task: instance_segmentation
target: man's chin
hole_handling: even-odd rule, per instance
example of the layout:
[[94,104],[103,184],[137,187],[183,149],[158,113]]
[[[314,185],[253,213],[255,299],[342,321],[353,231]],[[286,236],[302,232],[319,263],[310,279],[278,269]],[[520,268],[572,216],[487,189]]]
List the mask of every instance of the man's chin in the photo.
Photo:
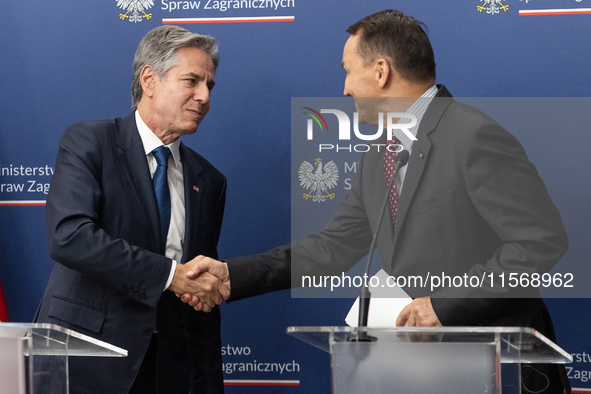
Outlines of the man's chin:
[[189,122],[188,122],[187,126],[184,129],[184,134],[192,134],[196,132],[200,124],[202,119],[201,119],[193,121]]
[[361,109],[357,109],[358,113],[358,120],[360,124],[364,124],[372,126],[377,126],[379,123],[379,113],[373,111],[368,111]]
[[355,105],[358,116],[359,123],[370,125],[378,125],[379,121],[378,98],[356,97],[355,100]]

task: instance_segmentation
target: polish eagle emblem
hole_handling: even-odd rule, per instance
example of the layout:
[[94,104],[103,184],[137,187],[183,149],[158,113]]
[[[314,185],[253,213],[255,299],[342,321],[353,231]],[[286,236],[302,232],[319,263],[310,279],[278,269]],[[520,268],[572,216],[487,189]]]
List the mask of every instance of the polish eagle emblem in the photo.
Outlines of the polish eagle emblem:
[[313,201],[320,203],[325,201],[328,196],[331,200],[335,198],[335,193],[329,193],[329,190],[336,187],[339,176],[339,171],[337,166],[334,161],[330,161],[324,165],[321,158],[316,158],[314,165],[313,165],[307,161],[302,162],[298,171],[298,177],[301,185],[305,190],[309,190],[309,192],[303,194],[303,198],[307,200],[311,197]]
[[122,20],[128,19],[131,22],[135,23],[140,22],[145,18],[149,20],[152,16],[152,13],[148,14],[144,11],[149,9],[154,5],[153,0],[117,0],[117,6],[121,9],[126,10],[125,14],[119,14],[119,18]]
[[495,15],[500,13],[500,10],[507,12],[509,5],[503,5],[501,1],[502,0],[479,0],[484,3],[478,7],[477,5],[477,9],[481,14],[484,9],[485,10],[487,14]]

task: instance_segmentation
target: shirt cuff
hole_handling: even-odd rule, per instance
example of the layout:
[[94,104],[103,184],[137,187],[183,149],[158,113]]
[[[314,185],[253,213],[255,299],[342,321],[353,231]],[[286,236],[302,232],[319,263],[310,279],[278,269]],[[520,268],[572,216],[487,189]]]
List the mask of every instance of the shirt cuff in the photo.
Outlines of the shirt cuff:
[[172,281],[176,270],[176,266],[178,263],[174,260],[172,260],[171,269],[164,289],[163,290],[163,291],[167,290],[170,285]]

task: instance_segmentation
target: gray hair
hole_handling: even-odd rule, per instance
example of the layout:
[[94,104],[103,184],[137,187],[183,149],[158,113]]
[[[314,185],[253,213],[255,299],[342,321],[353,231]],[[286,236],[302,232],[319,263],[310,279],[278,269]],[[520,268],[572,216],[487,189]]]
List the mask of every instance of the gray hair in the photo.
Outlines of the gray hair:
[[133,64],[132,87],[132,107],[136,109],[142,97],[143,92],[140,79],[140,75],[143,68],[148,64],[155,71],[160,80],[164,80],[169,70],[176,65],[178,60],[176,56],[179,49],[183,48],[192,47],[199,49],[211,57],[215,71],[219,64],[219,54],[217,45],[215,39],[211,36],[192,33],[185,29],[174,25],[165,25],[153,29],[145,35],[141,41],[135,54]]

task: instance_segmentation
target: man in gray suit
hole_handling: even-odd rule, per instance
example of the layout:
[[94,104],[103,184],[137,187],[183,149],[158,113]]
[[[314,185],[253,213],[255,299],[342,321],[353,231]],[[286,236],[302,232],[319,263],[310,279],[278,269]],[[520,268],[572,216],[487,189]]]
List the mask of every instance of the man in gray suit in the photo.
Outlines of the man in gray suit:
[[[398,175],[394,192],[390,194],[390,220],[383,221],[377,243],[386,273],[395,276],[437,274],[479,276],[509,272],[534,274],[548,272],[567,250],[568,240],[560,216],[535,168],[516,139],[493,120],[476,109],[456,102],[443,85],[435,85],[435,62],[432,48],[420,22],[397,11],[387,10],[366,17],[346,30],[350,35],[343,52],[343,66],[347,73],[344,94],[355,97],[362,120],[366,109],[363,98],[416,97],[406,111],[416,116],[419,125],[411,129],[417,140],[395,133],[399,141],[390,142],[411,152],[408,164]],[[367,253],[380,216],[381,202],[387,192],[387,181],[392,177],[389,154],[373,150],[364,154],[350,192],[326,228],[288,246],[278,248],[266,254],[227,260],[227,266],[206,258],[201,261],[201,269],[230,280],[233,300],[301,284],[301,275],[338,275],[352,267]],[[491,286],[481,288],[443,289],[436,292],[407,288],[414,301],[398,315],[397,324],[412,326],[520,326],[533,327],[554,341],[554,330],[546,307],[536,290],[525,295],[538,298],[514,298],[525,294]],[[522,374],[523,385],[529,392],[560,393],[571,390],[563,366],[534,365]],[[200,309],[197,298],[184,296],[183,300]],[[373,112],[392,112],[385,108],[374,108]],[[381,105],[389,100],[373,100]]]

